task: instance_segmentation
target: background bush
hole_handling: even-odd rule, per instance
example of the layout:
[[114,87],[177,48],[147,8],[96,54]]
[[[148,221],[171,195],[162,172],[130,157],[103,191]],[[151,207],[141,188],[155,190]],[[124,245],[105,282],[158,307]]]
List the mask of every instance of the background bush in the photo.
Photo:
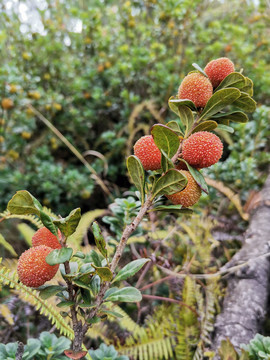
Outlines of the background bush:
[[[270,106],[270,67],[269,6],[265,0],[256,2],[233,0],[229,2],[204,0],[189,1],[185,0],[96,1],[86,2],[67,0],[63,3],[46,0],[36,2],[35,9],[30,1],[25,0],[17,4],[2,1],[0,15],[0,50],[2,54],[0,68],[0,98],[11,98],[15,106],[9,111],[0,110],[0,181],[1,187],[0,208],[4,210],[7,202],[17,189],[28,189],[46,205],[52,206],[55,210],[67,212],[78,205],[89,208],[102,205],[101,192],[87,170],[70,151],[34,114],[26,104],[30,103],[58,128],[61,133],[82,153],[90,149],[104,155],[106,160],[96,153],[86,158],[101,177],[105,176],[113,195],[118,195],[129,186],[126,176],[125,156],[131,149],[136,137],[146,132],[157,121],[168,121],[175,118],[167,109],[168,97],[176,93],[181,80],[187,72],[192,70],[191,63],[196,62],[203,68],[209,59],[226,56],[233,60],[238,71],[241,67],[255,83],[255,99],[260,103]],[[256,125],[253,121],[247,127],[235,126],[244,135],[239,143],[232,145],[233,137],[227,152],[232,152],[231,159],[217,165],[213,170],[221,180],[236,185],[237,190],[247,190],[247,184],[260,185],[260,173],[268,158],[264,155],[269,145],[262,138],[269,134],[269,110],[265,107],[255,114]],[[246,159],[239,158],[238,148],[254,146]],[[262,118],[262,134],[257,132],[258,121]],[[235,183],[240,178],[246,184]],[[250,138],[257,143],[249,143]],[[253,156],[259,150],[260,155]],[[109,199],[105,196],[103,202]]]

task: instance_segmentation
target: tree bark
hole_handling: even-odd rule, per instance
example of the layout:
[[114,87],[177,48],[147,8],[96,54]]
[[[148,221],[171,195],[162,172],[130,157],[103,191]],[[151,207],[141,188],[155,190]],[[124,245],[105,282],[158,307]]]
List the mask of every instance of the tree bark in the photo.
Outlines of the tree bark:
[[[261,193],[261,198],[251,216],[250,223],[245,236],[245,241],[243,246],[235,256],[222,269],[227,269],[231,267],[248,261],[247,265],[239,268],[239,270],[229,276],[228,281],[227,293],[224,300],[222,312],[218,315],[216,320],[213,344],[213,348],[216,352],[220,344],[221,340],[229,338],[235,347],[239,350],[240,345],[248,343],[261,328],[266,312],[268,296],[268,287],[270,274],[269,257],[258,257],[270,251],[269,245],[270,241],[270,175],[268,178]],[[220,359],[216,354],[215,359]]]

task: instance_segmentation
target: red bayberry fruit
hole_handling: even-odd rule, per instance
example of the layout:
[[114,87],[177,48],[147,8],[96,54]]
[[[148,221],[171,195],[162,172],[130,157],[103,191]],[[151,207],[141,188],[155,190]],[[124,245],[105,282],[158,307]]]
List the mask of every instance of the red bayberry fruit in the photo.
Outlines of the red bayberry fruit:
[[208,167],[216,163],[221,158],[223,151],[223,145],[219,137],[212,133],[204,131],[200,131],[193,134],[184,141],[183,146],[183,152],[182,150],[183,159],[187,161],[190,165],[196,168],[203,168]]
[[197,183],[195,181],[190,172],[183,170],[179,171],[187,177],[187,184],[184,190],[181,190],[181,191],[171,195],[167,195],[167,198],[173,202],[173,204],[177,205],[181,205],[185,207],[189,207],[197,203],[200,198],[201,194],[201,190]]
[[135,144],[134,147],[134,153],[140,160],[145,170],[157,170],[161,168],[161,153],[157,146],[156,145],[152,136],[153,135],[142,136]]
[[218,59],[210,61],[206,66],[204,70],[207,75],[209,78],[214,88],[216,88],[225,77],[231,73],[235,71],[234,65],[232,61],[225,57],[223,57]]
[[178,93],[178,99],[188,99],[194,102],[195,106],[198,108],[203,108],[211,97],[213,93],[213,88],[211,83],[209,79],[200,73],[191,73],[184,78],[179,88]]
[[[33,235],[32,240],[32,245],[35,247],[40,245],[44,245],[49,247],[53,249],[61,249],[61,245],[58,240],[56,236],[49,231],[46,227],[43,227],[40,229]],[[61,237],[61,233],[58,229],[58,234],[59,240]]]
[[55,275],[59,267],[59,264],[51,266],[46,261],[46,256],[54,249],[43,245],[39,246],[30,248],[23,253],[22,254],[19,259],[18,262],[17,270],[19,278],[22,283],[27,286],[36,288],[42,285],[47,281],[51,280]]

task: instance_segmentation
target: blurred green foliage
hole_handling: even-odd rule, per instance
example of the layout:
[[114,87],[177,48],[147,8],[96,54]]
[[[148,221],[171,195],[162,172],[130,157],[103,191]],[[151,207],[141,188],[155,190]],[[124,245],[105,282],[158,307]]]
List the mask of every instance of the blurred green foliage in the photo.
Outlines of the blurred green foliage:
[[[119,197],[119,191],[129,186],[124,177],[126,173],[125,160],[127,139],[131,136],[128,120],[134,108],[145,100],[153,99],[158,110],[155,115],[167,121],[175,118],[168,110],[167,99],[176,92],[181,80],[191,68],[192,61],[204,67],[210,59],[226,56],[234,61],[237,71],[244,67],[244,73],[254,81],[255,100],[268,106],[270,97],[269,6],[265,0],[257,1],[233,0],[229,2],[218,0],[166,0],[161,2],[154,0],[110,0],[102,2],[97,0],[89,2],[67,0],[63,2],[48,0],[38,1],[35,6],[28,0],[24,0],[16,5],[10,2],[2,2],[0,6],[0,102],[5,98],[13,100],[14,106],[8,110],[0,109],[0,181],[1,189],[0,208],[4,209],[15,190],[28,189],[46,205],[52,206],[58,211],[68,211],[80,202],[82,206],[94,207],[97,196],[95,184],[88,171],[69,150],[34,114],[26,105],[30,103],[58,128],[61,133],[82,153],[92,149],[104,155],[108,165],[107,180],[113,193]],[[240,163],[232,156],[235,173],[223,181],[234,181],[248,171],[257,172],[257,159],[252,152],[246,161]],[[143,123],[150,127],[155,121],[153,114],[146,108],[139,112],[135,118],[134,123]],[[93,154],[87,158],[100,177],[104,177],[105,164],[103,159]],[[245,129],[251,134],[257,131],[256,127],[252,130],[247,124],[244,130],[241,124],[235,128],[245,137]],[[262,150],[257,143],[255,151]],[[237,146],[242,147],[240,140]]]

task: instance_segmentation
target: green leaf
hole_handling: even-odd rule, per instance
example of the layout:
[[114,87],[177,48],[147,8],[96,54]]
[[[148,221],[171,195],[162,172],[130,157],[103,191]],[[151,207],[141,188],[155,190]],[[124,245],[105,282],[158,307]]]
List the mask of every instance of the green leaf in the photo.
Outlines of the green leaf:
[[245,77],[240,73],[238,72],[234,72],[225,77],[225,78],[219,85],[216,89],[215,91],[219,91],[218,90],[231,87],[240,89],[244,87],[246,83]]
[[102,308],[101,313],[103,313],[109,315],[116,318],[122,318],[125,317],[121,314],[113,311],[107,310],[103,310]]
[[241,96],[235,101],[234,101],[233,105],[249,113],[251,113],[255,111],[256,109],[256,103],[247,93],[243,92],[241,92]]
[[165,125],[168,127],[173,130],[173,131],[179,135],[184,136],[184,135],[181,129],[180,128],[179,123],[178,125],[177,121],[170,121]]
[[225,340],[223,340],[221,341],[221,345],[218,351],[220,356],[221,360],[237,360],[238,358],[238,357],[237,353],[229,339]]
[[203,191],[207,194],[209,193],[207,184],[203,176],[199,171],[188,164],[185,160],[181,159],[187,166],[189,171],[193,177],[196,182],[202,190]]
[[97,275],[95,275],[91,280],[90,284],[89,285],[94,296],[98,295],[98,294],[100,290],[100,277]]
[[43,299],[45,300],[58,293],[67,289],[67,287],[55,285],[48,285],[44,288],[41,289],[43,290],[40,290],[39,296]]
[[127,158],[127,168],[132,181],[138,190],[139,190],[141,197],[142,204],[143,204],[145,195],[145,172],[141,162],[135,155],[132,155]]
[[197,70],[203,75],[207,78],[209,77],[207,75],[202,68],[197,64],[196,63],[192,63],[192,66]]
[[234,133],[234,129],[232,127],[222,124],[218,124],[217,130],[222,130],[226,131],[230,133]]
[[193,133],[201,131],[211,131],[213,130],[218,126],[217,122],[216,122],[212,120],[209,120],[205,121],[195,127],[192,132]]
[[152,127],[151,132],[152,135],[155,143],[159,150],[162,150],[169,156],[167,157],[172,158],[176,153],[180,145],[180,141],[179,137],[175,132],[165,125],[159,124],[157,124]]
[[162,150],[161,151],[161,162],[162,170],[165,174],[169,169],[174,168],[174,164],[173,163],[166,153]]
[[193,212],[193,210],[186,208],[182,208],[182,205],[159,205],[161,206],[157,206],[154,208],[149,210],[148,212],[153,211],[162,211],[172,213],[178,213],[182,214],[191,215]]
[[81,258],[79,259],[84,259],[86,256],[83,252],[79,251],[78,251],[72,256],[74,257]]
[[103,236],[101,232],[101,230],[97,222],[94,222],[92,225],[92,229],[95,240],[96,245],[99,250],[104,257],[107,258],[107,254],[106,243]]
[[241,96],[241,93],[239,89],[235,88],[226,88],[228,89],[223,89],[219,90],[213,94],[211,98],[208,101],[199,119],[199,121],[210,118],[221,110],[228,105],[232,104],[233,102]]
[[177,170],[175,169],[170,169],[170,170],[158,179],[154,185],[152,191],[152,195],[153,193],[152,199],[157,196],[166,195],[170,195],[182,190],[186,185],[187,181],[186,177]]
[[69,307],[75,304],[75,301],[62,301],[56,305],[58,306],[56,307],[61,307],[59,308],[65,307]]
[[52,266],[54,265],[63,263],[70,260],[73,251],[72,248],[68,248],[64,247],[64,248],[54,250],[47,255],[46,260],[47,263]]
[[24,190],[21,190],[16,192],[16,193],[8,203],[7,208],[10,213],[13,214],[19,215],[34,214],[39,216],[42,207],[38,200],[31,195],[28,191]]
[[[81,288],[80,291],[84,304],[87,304],[89,307],[91,304],[91,293],[89,289]],[[83,307],[82,304],[80,304],[80,306],[81,307]]]
[[90,285],[86,283],[80,279],[76,279],[78,278],[72,280],[74,284],[75,284],[79,287],[87,290],[91,290]]
[[41,210],[40,213],[40,218],[44,226],[53,234],[58,237],[57,229],[56,228],[51,218],[48,214]]
[[179,116],[180,116],[178,108],[180,106],[184,106],[182,105],[189,107],[191,110],[196,111],[197,111],[197,109],[195,105],[191,100],[187,99],[177,99],[172,96],[171,98],[170,96],[168,103],[171,110]]
[[226,120],[227,120],[235,122],[244,123],[248,122],[248,117],[244,112],[238,111],[231,111],[233,112],[221,113],[217,114],[212,117],[217,121]]
[[253,96],[253,82],[250,78],[246,77],[245,78],[246,83],[245,85],[241,90],[241,91],[246,93],[250,96]]
[[116,290],[112,292],[110,292],[109,296],[106,297],[106,293],[105,295],[106,301],[110,301],[129,302],[138,302],[142,300],[142,296],[140,291],[137,289],[133,287],[125,287],[121,289],[117,289],[116,287]]
[[86,322],[90,324],[95,324],[101,321],[100,317],[96,316],[94,316],[94,317],[90,319],[86,319]]
[[185,130],[185,137],[187,137],[187,136],[191,130],[194,122],[194,117],[192,111],[187,106],[183,105],[182,105],[178,107],[180,118],[182,122],[186,129]]
[[91,258],[95,266],[100,267],[102,267],[102,263],[100,257],[96,251],[94,250],[92,250],[90,254],[90,258]]
[[94,266],[95,269],[97,273],[102,279],[104,281],[109,281],[113,278],[113,274],[109,268],[107,267],[98,267]]
[[67,217],[56,220],[53,221],[53,222],[60,230],[65,236],[66,238],[73,234],[75,232],[81,218],[81,209],[79,208],[75,208],[77,209],[72,210],[68,216]]
[[146,263],[150,261],[150,259],[141,258],[143,259],[138,259],[133,261],[129,263],[121,269],[112,282],[113,283],[117,281],[121,281],[125,280],[130,277],[136,274],[144,265]]

